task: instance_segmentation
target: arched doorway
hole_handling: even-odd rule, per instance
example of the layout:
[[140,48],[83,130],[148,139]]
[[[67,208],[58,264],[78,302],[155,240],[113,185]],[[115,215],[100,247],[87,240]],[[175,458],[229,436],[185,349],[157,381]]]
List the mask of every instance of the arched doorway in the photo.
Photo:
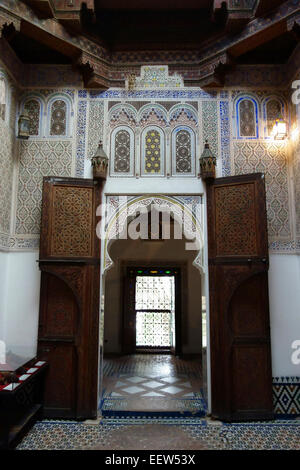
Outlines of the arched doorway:
[[[102,346],[100,366],[101,408],[103,414],[150,412],[167,413],[188,413],[204,415],[207,408],[203,388],[206,384],[206,377],[203,377],[202,356],[206,349],[206,322],[205,301],[205,283],[202,263],[203,257],[202,213],[199,207],[188,207],[169,196],[137,196],[123,205],[115,206],[115,211],[107,211],[106,236],[103,244],[102,309],[100,340]],[[135,239],[123,236],[132,233],[130,223],[139,225],[140,237]],[[196,232],[199,242],[193,246],[191,241]],[[172,211],[169,219],[163,216],[163,210]],[[151,222],[154,218],[158,221],[157,232]],[[144,220],[148,226],[146,232],[141,226]],[[184,217],[188,219],[184,227],[180,225]],[[167,289],[172,286],[169,296]],[[175,296],[171,300],[171,290]],[[172,304],[174,309],[172,322]],[[196,200],[201,204],[201,197]]]

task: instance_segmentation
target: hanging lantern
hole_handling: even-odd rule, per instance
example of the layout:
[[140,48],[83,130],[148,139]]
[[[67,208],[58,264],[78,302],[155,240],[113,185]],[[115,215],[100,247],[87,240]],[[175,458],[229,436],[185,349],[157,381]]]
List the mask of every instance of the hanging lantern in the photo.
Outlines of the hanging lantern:
[[287,126],[286,121],[282,118],[278,118],[280,119],[276,119],[272,132],[272,135],[275,140],[284,140],[287,136]]
[[201,177],[204,181],[215,178],[216,158],[212,153],[210,149],[208,141],[206,140],[205,146],[202,154],[200,158],[200,175]]
[[28,139],[30,134],[29,135],[30,129],[30,119],[28,115],[24,112],[20,115],[18,121],[18,138],[23,139]]
[[102,141],[100,141],[97,149],[94,156],[92,157],[91,162],[93,169],[93,175],[94,179],[102,180],[106,180],[107,173],[109,160],[108,156],[106,154],[103,149],[103,145]]

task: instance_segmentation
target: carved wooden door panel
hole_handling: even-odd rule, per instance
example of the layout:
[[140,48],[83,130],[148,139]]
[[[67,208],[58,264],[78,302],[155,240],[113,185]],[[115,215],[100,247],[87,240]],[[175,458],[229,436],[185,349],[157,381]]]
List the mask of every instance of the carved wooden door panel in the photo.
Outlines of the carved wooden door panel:
[[268,287],[268,248],[264,177],[261,173],[217,179],[207,185],[208,244],[210,299],[212,414],[219,419],[230,421],[273,418],[269,314]]
[[41,272],[40,318],[39,322],[38,353],[40,358],[49,361],[50,366],[46,382],[45,397],[45,415],[49,417],[69,417],[81,419],[94,417],[97,413],[98,365],[99,276],[100,260],[99,246],[100,242],[96,235],[96,208],[100,204],[101,188],[91,180],[84,179],[44,177],[39,267]]

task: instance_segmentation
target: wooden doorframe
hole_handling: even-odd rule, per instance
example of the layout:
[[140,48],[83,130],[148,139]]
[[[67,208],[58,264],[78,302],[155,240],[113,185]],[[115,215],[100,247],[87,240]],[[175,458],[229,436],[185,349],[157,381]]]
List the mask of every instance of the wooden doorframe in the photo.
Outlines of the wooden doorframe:
[[[125,327],[127,319],[128,310],[130,301],[128,295],[129,289],[126,285],[128,278],[127,273],[127,269],[140,267],[158,269],[156,268],[165,269],[171,268],[174,269],[178,269],[179,275],[175,277],[175,347],[175,354],[179,356],[182,352],[182,346],[187,335],[186,328],[184,328],[184,306],[188,309],[187,282],[187,261],[171,262],[160,262],[156,260],[150,261],[142,261],[127,261],[121,262],[121,285],[122,313],[121,332],[120,332],[122,348],[123,353],[128,353],[125,340],[126,334],[130,334]],[[135,353],[135,348],[131,349],[131,353]],[[131,340],[133,343],[133,336]]]

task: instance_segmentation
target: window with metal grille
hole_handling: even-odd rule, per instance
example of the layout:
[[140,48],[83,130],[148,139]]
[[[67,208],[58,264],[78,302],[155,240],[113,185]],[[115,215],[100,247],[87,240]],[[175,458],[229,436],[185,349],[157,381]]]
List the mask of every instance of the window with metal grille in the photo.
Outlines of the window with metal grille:
[[174,276],[136,276],[135,299],[136,321],[136,347],[146,347],[169,348],[174,344],[175,332],[175,280]]

